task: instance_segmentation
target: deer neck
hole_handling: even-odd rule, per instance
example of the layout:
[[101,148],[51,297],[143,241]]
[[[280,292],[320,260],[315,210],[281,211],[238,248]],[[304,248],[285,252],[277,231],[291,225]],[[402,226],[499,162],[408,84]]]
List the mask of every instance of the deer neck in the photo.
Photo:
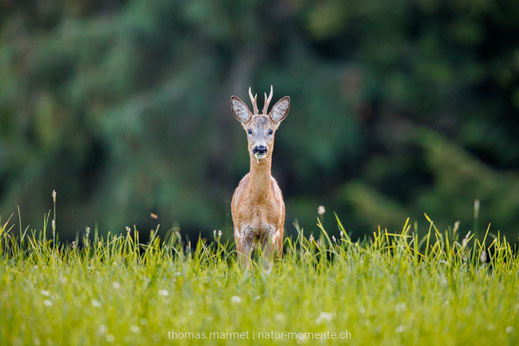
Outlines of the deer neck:
[[250,157],[250,177],[249,192],[253,201],[259,202],[267,200],[269,199],[271,188],[271,169],[272,157],[270,152],[264,159],[258,160],[253,156]]

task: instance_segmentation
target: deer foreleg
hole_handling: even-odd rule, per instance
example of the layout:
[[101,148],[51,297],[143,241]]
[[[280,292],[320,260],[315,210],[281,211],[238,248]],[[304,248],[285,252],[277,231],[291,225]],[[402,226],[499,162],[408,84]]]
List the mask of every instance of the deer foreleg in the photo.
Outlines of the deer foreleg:
[[249,268],[251,265],[251,258],[252,246],[252,240],[245,237],[245,232],[235,231],[235,236],[236,250],[238,254],[239,261],[242,268]]
[[263,258],[265,264],[268,269],[270,269],[274,260],[281,258],[282,252],[282,233],[280,233],[278,229],[269,235],[266,240],[263,244],[262,248]]
[[283,229],[276,229],[271,239],[272,243],[273,254],[276,259],[280,259],[282,257],[283,249]]

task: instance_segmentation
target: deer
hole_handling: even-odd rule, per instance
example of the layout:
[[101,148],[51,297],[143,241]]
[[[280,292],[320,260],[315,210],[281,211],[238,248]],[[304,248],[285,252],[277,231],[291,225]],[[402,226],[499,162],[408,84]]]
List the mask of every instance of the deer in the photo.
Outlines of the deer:
[[254,97],[249,86],[249,96],[253,109],[253,113],[241,99],[233,95],[230,99],[231,110],[235,118],[240,122],[246,133],[250,160],[250,171],[242,178],[234,192],[231,203],[231,210],[236,248],[242,267],[251,266],[250,259],[252,250],[261,249],[265,257],[267,265],[270,267],[272,259],[281,257],[283,250],[283,239],[285,215],[285,206],[282,194],[277,182],[271,175],[272,158],[275,134],[281,122],[287,117],[290,107],[290,99],[287,95],[274,104],[269,114],[268,109],[273,96],[273,88],[271,84],[269,96],[265,93],[263,111],[259,112],[257,104],[257,93]]

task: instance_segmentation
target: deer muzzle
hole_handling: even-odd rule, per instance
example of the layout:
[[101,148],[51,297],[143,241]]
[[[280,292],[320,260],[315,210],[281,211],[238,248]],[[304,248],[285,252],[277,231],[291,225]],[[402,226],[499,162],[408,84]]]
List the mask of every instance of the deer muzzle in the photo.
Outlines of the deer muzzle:
[[260,159],[262,159],[266,157],[268,151],[267,147],[263,145],[258,145],[260,146],[255,146],[252,151],[255,158]]

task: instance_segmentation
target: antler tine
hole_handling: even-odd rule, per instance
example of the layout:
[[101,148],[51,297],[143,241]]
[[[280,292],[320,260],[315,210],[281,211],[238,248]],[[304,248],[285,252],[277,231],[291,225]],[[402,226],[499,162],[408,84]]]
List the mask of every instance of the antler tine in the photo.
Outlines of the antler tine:
[[253,108],[253,110],[254,114],[258,114],[257,99],[257,94],[255,94],[254,98],[252,95],[251,87],[249,87],[249,96],[251,100]]
[[267,114],[269,105],[272,99],[273,95],[273,87],[271,84],[270,92],[268,98],[266,93],[264,93],[265,100],[263,110],[263,114]]

